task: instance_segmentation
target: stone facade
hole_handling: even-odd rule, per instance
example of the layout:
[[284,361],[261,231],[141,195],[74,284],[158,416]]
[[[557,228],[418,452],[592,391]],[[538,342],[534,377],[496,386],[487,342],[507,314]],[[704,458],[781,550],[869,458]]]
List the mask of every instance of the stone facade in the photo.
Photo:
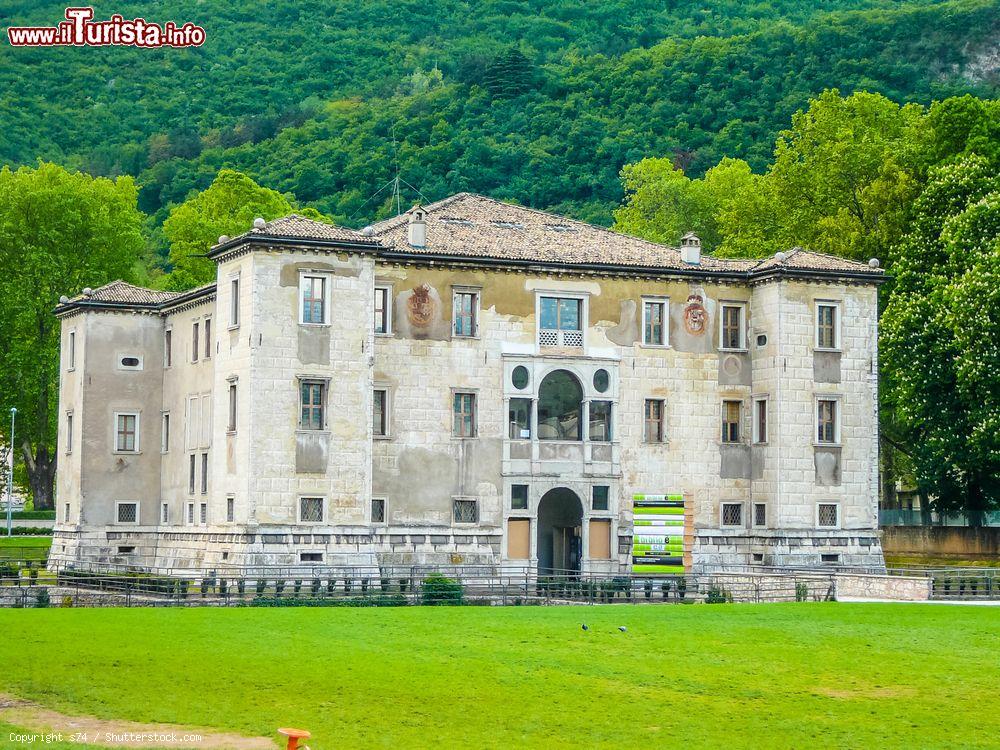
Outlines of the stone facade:
[[[877,529],[877,268],[798,251],[762,262],[720,260],[647,243],[575,222],[473,196],[459,196],[358,233],[292,218],[266,224],[210,250],[218,268],[216,284],[176,296],[115,284],[61,304],[63,344],[58,518],[53,564],[127,564],[150,569],[194,570],[267,565],[348,565],[371,570],[395,566],[446,565],[616,573],[633,567],[634,496],[683,496],[683,563],[695,574],[730,565],[883,565]],[[122,446],[120,415],[137,415],[137,445]],[[820,305],[834,317],[835,338],[820,347]],[[837,412],[822,443],[818,403]],[[649,302],[663,314],[661,329],[648,328]],[[323,284],[319,301],[305,302],[313,283]],[[659,409],[659,428],[647,426],[650,407]],[[309,411],[306,391],[322,401],[320,411]],[[566,260],[546,259],[548,241]],[[766,426],[755,402],[766,402]]]

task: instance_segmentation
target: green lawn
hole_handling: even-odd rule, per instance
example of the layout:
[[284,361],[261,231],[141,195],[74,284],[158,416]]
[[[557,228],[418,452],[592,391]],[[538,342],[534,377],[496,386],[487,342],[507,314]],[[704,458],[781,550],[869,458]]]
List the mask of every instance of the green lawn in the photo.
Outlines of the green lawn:
[[361,747],[603,747],[614,748],[733,747],[994,747],[1000,730],[1000,608],[933,605],[797,603],[769,605],[346,609],[67,609],[0,611],[0,627],[17,645],[3,650],[0,689],[62,711],[111,718],[205,726],[267,736],[283,724],[313,730],[312,750]]

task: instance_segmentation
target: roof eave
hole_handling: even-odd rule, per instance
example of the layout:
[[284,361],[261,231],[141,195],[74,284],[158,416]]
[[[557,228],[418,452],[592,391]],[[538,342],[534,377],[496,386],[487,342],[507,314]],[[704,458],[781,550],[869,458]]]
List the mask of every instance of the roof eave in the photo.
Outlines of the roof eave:
[[312,238],[296,237],[258,233],[234,238],[218,245],[213,246],[204,257],[213,259],[226,252],[246,244],[270,244],[297,245],[305,247],[350,250],[361,252],[374,252],[383,246],[378,242],[356,242],[319,238]]

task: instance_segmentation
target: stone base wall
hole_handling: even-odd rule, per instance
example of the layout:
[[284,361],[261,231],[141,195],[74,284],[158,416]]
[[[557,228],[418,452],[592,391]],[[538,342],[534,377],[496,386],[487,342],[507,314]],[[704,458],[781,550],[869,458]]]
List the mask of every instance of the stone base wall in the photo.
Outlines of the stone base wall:
[[932,586],[932,579],[928,577],[913,577],[843,574],[837,574],[836,579],[837,598],[880,599],[908,601],[926,601],[930,599]]
[[887,554],[905,555],[991,557],[1000,557],[1000,527],[918,526],[891,526],[883,528],[883,546]]
[[[499,566],[501,538],[499,531],[481,530],[455,534],[451,529],[388,530],[372,533],[354,529],[333,529],[304,533],[299,529],[257,527],[254,531],[235,532],[231,527],[219,532],[203,531],[110,530],[78,532],[55,531],[49,559],[49,568],[77,565],[100,569],[126,568],[143,570],[187,572],[281,566],[286,567],[307,567],[312,564],[356,568],[360,571],[378,571],[384,568],[422,566]],[[302,560],[302,553],[320,554],[320,559]]]
[[[774,567],[804,568],[821,566],[825,564],[883,570],[885,566],[879,535],[877,529],[855,530],[756,530],[706,529],[696,529],[692,549],[691,574],[702,575],[721,568],[755,565]],[[823,555],[840,555],[835,563],[824,561]]]

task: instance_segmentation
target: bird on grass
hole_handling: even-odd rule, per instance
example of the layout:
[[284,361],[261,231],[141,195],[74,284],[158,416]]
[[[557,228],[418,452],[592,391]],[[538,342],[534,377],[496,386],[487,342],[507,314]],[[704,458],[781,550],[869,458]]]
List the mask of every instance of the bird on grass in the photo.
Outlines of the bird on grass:
[[583,625],[582,623],[582,630],[584,631],[588,631],[589,629],[588,625],[584,623]]
[[627,628],[624,626],[619,626],[618,629],[621,632],[627,632]]

